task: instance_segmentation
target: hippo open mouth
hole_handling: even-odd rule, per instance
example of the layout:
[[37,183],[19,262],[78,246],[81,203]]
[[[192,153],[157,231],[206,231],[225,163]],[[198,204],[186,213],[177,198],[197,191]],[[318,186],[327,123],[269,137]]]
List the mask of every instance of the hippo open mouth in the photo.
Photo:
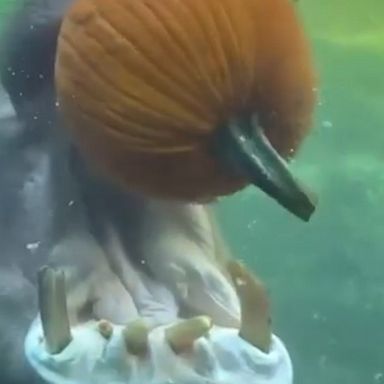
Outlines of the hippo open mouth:
[[[157,271],[156,278],[137,269],[130,262],[128,257],[114,244],[113,269],[98,268],[98,272],[90,278],[85,278],[75,271],[76,278],[65,268],[42,267],[38,275],[39,315],[30,328],[25,343],[26,356],[33,367],[47,382],[54,384],[88,384],[100,383],[133,384],[162,384],[166,383],[189,384],[228,384],[245,380],[256,384],[263,374],[271,377],[271,383],[290,383],[292,376],[291,362],[282,342],[275,335],[260,337],[260,328],[255,325],[261,320],[265,327],[270,327],[268,305],[263,289],[247,270],[236,262],[230,262],[225,269],[229,279],[222,270],[192,251],[192,258],[172,258],[172,247],[162,259],[163,271],[159,270],[159,264],[153,263],[152,268]],[[74,315],[81,299],[89,304],[88,317]],[[96,250],[92,256],[95,267],[99,262]],[[80,250],[77,241],[66,249]],[[75,279],[81,279],[75,288],[68,286],[74,284]],[[168,275],[168,284],[162,280]],[[200,211],[198,205],[191,210]],[[163,231],[161,238],[167,237]]]

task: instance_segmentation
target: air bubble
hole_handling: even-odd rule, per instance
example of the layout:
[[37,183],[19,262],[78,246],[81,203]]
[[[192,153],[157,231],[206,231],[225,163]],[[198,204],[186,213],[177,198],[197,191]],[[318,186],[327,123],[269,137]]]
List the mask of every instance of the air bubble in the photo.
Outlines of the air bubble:
[[322,122],[322,127],[325,128],[331,128],[333,127],[333,123],[330,121],[326,120]]
[[40,242],[36,242],[32,243],[28,243],[26,246],[26,249],[32,252],[36,251],[40,246]]

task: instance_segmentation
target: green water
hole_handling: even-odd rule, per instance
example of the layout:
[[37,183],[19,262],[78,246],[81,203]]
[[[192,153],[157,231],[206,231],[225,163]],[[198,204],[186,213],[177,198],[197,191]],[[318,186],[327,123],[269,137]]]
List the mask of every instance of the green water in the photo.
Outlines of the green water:
[[[265,281],[270,291],[273,306],[275,329],[287,343],[294,361],[297,384],[384,384],[384,142],[384,0],[300,0],[298,5],[312,43],[320,78],[319,87],[321,92],[314,129],[293,166],[298,175],[319,194],[319,209],[309,224],[303,224],[258,192],[250,189],[222,202],[218,210],[226,234],[236,255],[245,260]],[[18,1],[0,0],[0,14],[4,17],[10,4]]]
[[0,17],[2,17],[2,18],[7,15],[8,11],[10,10],[13,5],[17,4],[17,0],[0,0]]
[[299,7],[312,42],[320,79],[319,88],[321,92],[314,129],[293,166],[299,176],[319,194],[318,210],[310,224],[302,224],[286,213],[259,192],[248,190],[222,203],[219,212],[226,233],[236,254],[245,260],[264,279],[270,290],[274,309],[275,327],[287,343],[294,359],[297,384],[384,384],[384,128],[384,0],[300,0]]

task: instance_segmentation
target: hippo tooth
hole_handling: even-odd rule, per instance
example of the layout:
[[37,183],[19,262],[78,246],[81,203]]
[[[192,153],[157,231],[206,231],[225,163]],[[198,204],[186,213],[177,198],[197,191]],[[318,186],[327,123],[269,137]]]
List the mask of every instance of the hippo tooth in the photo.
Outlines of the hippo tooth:
[[167,328],[165,332],[165,337],[168,343],[174,351],[176,353],[180,353],[190,348],[193,344],[195,340],[207,334],[212,326],[212,321],[209,317],[205,316],[198,316],[190,319],[184,320],[180,322]]
[[148,335],[150,330],[146,322],[142,319],[138,319],[127,325],[124,330],[123,334],[126,346],[128,352],[134,355],[140,356],[146,354],[148,349]]
[[50,354],[59,354],[71,342],[72,338],[70,328],[70,324],[68,315],[66,298],[65,277],[64,272],[46,266],[38,271],[38,288],[39,308],[42,324],[45,342],[47,350]]
[[113,328],[111,323],[106,320],[100,320],[100,321],[98,324],[98,329],[100,333],[105,339],[109,340],[112,336],[113,332]]

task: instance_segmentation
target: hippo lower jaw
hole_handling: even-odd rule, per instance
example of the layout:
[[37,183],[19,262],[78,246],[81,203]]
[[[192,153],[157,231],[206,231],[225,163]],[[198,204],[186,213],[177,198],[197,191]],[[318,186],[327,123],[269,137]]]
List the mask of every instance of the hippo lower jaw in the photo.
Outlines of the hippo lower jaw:
[[248,324],[241,323],[240,328],[219,327],[213,324],[208,316],[197,316],[186,320],[176,318],[167,324],[157,325],[150,327],[144,320],[139,319],[125,326],[94,320],[71,327],[66,309],[63,274],[48,268],[41,270],[39,281],[40,315],[32,324],[25,340],[25,351],[28,361],[44,380],[53,384],[163,384],[167,383],[188,384],[227,384],[246,381],[250,384],[264,382],[272,384],[292,384],[292,368],[289,356],[282,342],[275,335],[268,342],[268,351],[263,351],[256,345],[257,339],[252,335],[253,329],[251,322],[254,303],[248,299],[255,296],[252,291],[253,287],[246,288],[243,282],[239,282],[239,289],[242,317]]

